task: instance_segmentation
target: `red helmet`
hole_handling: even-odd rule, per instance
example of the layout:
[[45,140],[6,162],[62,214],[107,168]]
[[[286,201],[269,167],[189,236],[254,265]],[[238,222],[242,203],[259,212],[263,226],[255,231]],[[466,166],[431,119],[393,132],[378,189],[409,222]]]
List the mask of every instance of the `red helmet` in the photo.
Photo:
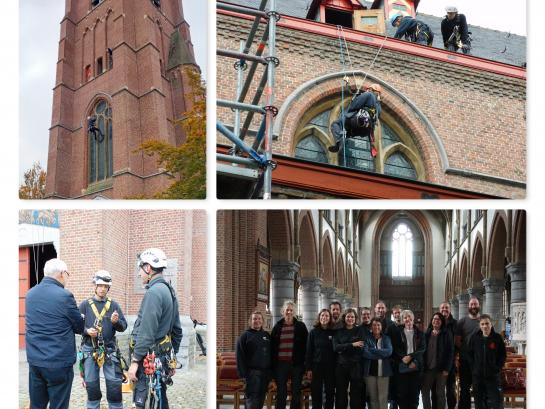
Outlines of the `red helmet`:
[[382,89],[381,85],[377,84],[371,84],[367,87],[368,91],[369,89],[374,91],[378,93],[382,93]]

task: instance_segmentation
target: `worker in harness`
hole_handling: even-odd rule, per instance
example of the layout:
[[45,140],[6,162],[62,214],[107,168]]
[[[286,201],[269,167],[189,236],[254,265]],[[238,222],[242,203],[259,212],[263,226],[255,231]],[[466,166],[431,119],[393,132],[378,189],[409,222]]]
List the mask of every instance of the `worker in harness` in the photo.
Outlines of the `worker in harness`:
[[396,33],[394,34],[394,38],[399,39],[403,37],[408,41],[423,45],[432,46],[434,35],[429,26],[423,22],[410,16],[403,16],[399,12],[390,18],[390,21],[393,27],[397,27]]
[[166,254],[162,250],[155,248],[145,249],[139,256],[138,261],[141,280],[146,289],[131,336],[130,346],[131,362],[128,375],[131,381],[135,382],[135,386],[133,398],[136,408],[145,408],[169,409],[166,391],[168,385],[172,384],[172,378],[177,368],[176,355],[179,349],[182,337],[178,303],[174,289],[164,278],[162,273],[167,266]]
[[116,339],[116,332],[124,332],[127,327],[127,323],[119,304],[107,296],[112,284],[111,274],[105,270],[100,270],[95,273],[93,280],[95,287],[95,292],[94,296],[82,302],[79,307],[80,312],[85,315],[85,328],[83,333],[81,347],[78,355],[80,359],[80,372],[83,368],[84,383],[87,391],[87,409],[100,409],[101,393],[99,376],[101,367],[106,381],[106,393],[109,409],[122,409],[122,383],[123,369],[126,369],[126,364],[117,346]]
[[455,52],[460,50],[465,54],[469,54],[471,47],[471,40],[469,35],[467,22],[464,14],[458,14],[458,9],[453,6],[448,6],[446,9],[446,15],[441,24],[441,30],[445,49]]
[[[343,138],[343,134],[346,131],[346,138],[352,138],[357,136],[369,138],[371,153],[373,157],[377,154],[376,148],[374,146],[374,129],[379,118],[381,111],[380,96],[383,88],[378,84],[370,84],[363,93],[356,93],[344,115],[344,119],[342,114],[338,119],[331,124],[331,131],[335,138],[335,145],[327,147],[330,152],[338,152]],[[344,132],[343,132],[343,123],[344,121]]]

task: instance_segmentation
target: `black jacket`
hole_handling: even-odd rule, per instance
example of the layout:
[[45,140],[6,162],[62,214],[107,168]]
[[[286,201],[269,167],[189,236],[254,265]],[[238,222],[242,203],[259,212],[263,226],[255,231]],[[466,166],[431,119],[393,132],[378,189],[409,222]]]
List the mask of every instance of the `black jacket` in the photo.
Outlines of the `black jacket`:
[[327,365],[334,365],[335,361],[335,354],[333,350],[333,338],[336,331],[332,329],[323,329],[319,327],[311,330],[308,337],[306,349],[305,366],[306,370],[311,370],[316,364]]
[[[452,335],[446,328],[440,331],[437,340],[437,344],[436,370],[450,372],[453,366],[454,360],[454,340]],[[432,329],[428,329],[425,335],[426,345],[426,351],[428,350],[428,346],[432,335]],[[424,353],[424,369],[428,369],[427,353]]]
[[441,29],[443,40],[444,46],[446,47],[448,46],[447,42],[453,31],[455,26],[459,26],[459,31],[461,38],[462,44],[467,44],[468,38],[468,27],[465,15],[461,14],[457,14],[453,20],[449,20],[445,17],[441,23]]
[[363,348],[355,348],[352,344],[353,342],[362,341],[365,339],[366,331],[363,327],[356,326],[351,329],[342,328],[336,331],[333,340],[333,348],[337,357],[337,363],[342,365],[362,362],[362,352]]
[[504,342],[501,336],[492,329],[491,333],[488,337],[484,337],[481,330],[477,331],[471,338],[469,344],[468,358],[472,368],[473,376],[480,378],[486,378],[498,376],[505,363],[506,357],[506,350]]
[[[124,332],[127,327],[127,323],[121,308],[118,303],[111,299],[111,304],[109,309],[105,314],[102,320],[102,332],[105,345],[109,347],[115,347],[116,343],[115,332]],[[86,345],[93,346],[92,339],[87,333],[87,329],[92,328],[95,322],[96,317],[90,304],[88,299],[80,303],[79,310],[85,317],[85,328],[83,332],[83,337],[82,342]],[[98,313],[100,314],[105,306],[107,298],[101,301],[93,297],[92,300],[97,309]],[[115,310],[119,315],[119,319],[114,325],[111,321],[111,316]]]
[[[294,318],[294,340],[292,362],[295,365],[304,365],[308,332],[304,323]],[[278,361],[278,356],[280,341],[281,330],[285,320],[283,318],[275,324],[271,333],[273,367]]]
[[414,352],[410,354],[407,354],[407,341],[403,327],[398,328],[397,332],[391,335],[393,348],[394,352],[392,358],[397,365],[402,362],[402,358],[407,355],[409,355],[413,358],[411,362],[415,362],[419,371],[422,371],[424,367],[423,356],[426,349],[426,345],[425,334],[415,326],[412,327],[414,331],[413,336]]
[[366,91],[356,96],[351,102],[344,116],[349,119],[356,115],[360,109],[369,108],[374,108],[376,111],[376,118],[378,119],[380,115],[381,111],[381,105],[376,96],[371,91]]
[[249,328],[237,339],[236,350],[237,370],[241,378],[246,378],[250,369],[255,369],[268,370],[271,366],[271,339],[269,334],[263,330],[256,330]]

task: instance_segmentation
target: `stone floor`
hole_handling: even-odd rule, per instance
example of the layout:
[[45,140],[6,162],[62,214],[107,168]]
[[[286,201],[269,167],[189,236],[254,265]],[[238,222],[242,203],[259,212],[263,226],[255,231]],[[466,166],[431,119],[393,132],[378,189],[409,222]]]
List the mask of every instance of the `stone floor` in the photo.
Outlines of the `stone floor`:
[[[197,361],[194,367],[186,371],[180,371],[173,377],[174,385],[168,388],[167,392],[171,409],[206,409],[206,388],[207,382],[206,357],[198,357]],[[28,389],[28,365],[23,353],[20,357],[19,364],[19,409],[25,408],[29,400]],[[77,368],[75,366],[75,373],[70,404],[70,409],[86,409],[86,392],[81,383],[81,379]],[[131,408],[132,400],[132,393],[123,393],[124,408]],[[103,392],[103,400],[101,404],[101,409],[108,409],[105,397],[105,388],[104,379],[101,379],[101,389]]]

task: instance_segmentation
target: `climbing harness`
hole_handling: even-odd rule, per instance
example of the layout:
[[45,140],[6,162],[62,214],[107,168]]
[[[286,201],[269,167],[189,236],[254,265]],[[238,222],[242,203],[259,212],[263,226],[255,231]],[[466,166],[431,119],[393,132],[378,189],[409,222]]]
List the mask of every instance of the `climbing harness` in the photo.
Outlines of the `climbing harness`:
[[106,358],[106,351],[104,343],[103,334],[103,327],[102,322],[105,315],[108,311],[111,305],[111,300],[107,297],[105,305],[100,313],[99,313],[97,308],[92,298],[88,300],[88,301],[91,308],[95,316],[95,320],[93,326],[97,331],[97,335],[96,340],[93,338],[91,338],[94,350],[92,354],[93,359],[94,359],[99,367],[100,368],[103,366]]

